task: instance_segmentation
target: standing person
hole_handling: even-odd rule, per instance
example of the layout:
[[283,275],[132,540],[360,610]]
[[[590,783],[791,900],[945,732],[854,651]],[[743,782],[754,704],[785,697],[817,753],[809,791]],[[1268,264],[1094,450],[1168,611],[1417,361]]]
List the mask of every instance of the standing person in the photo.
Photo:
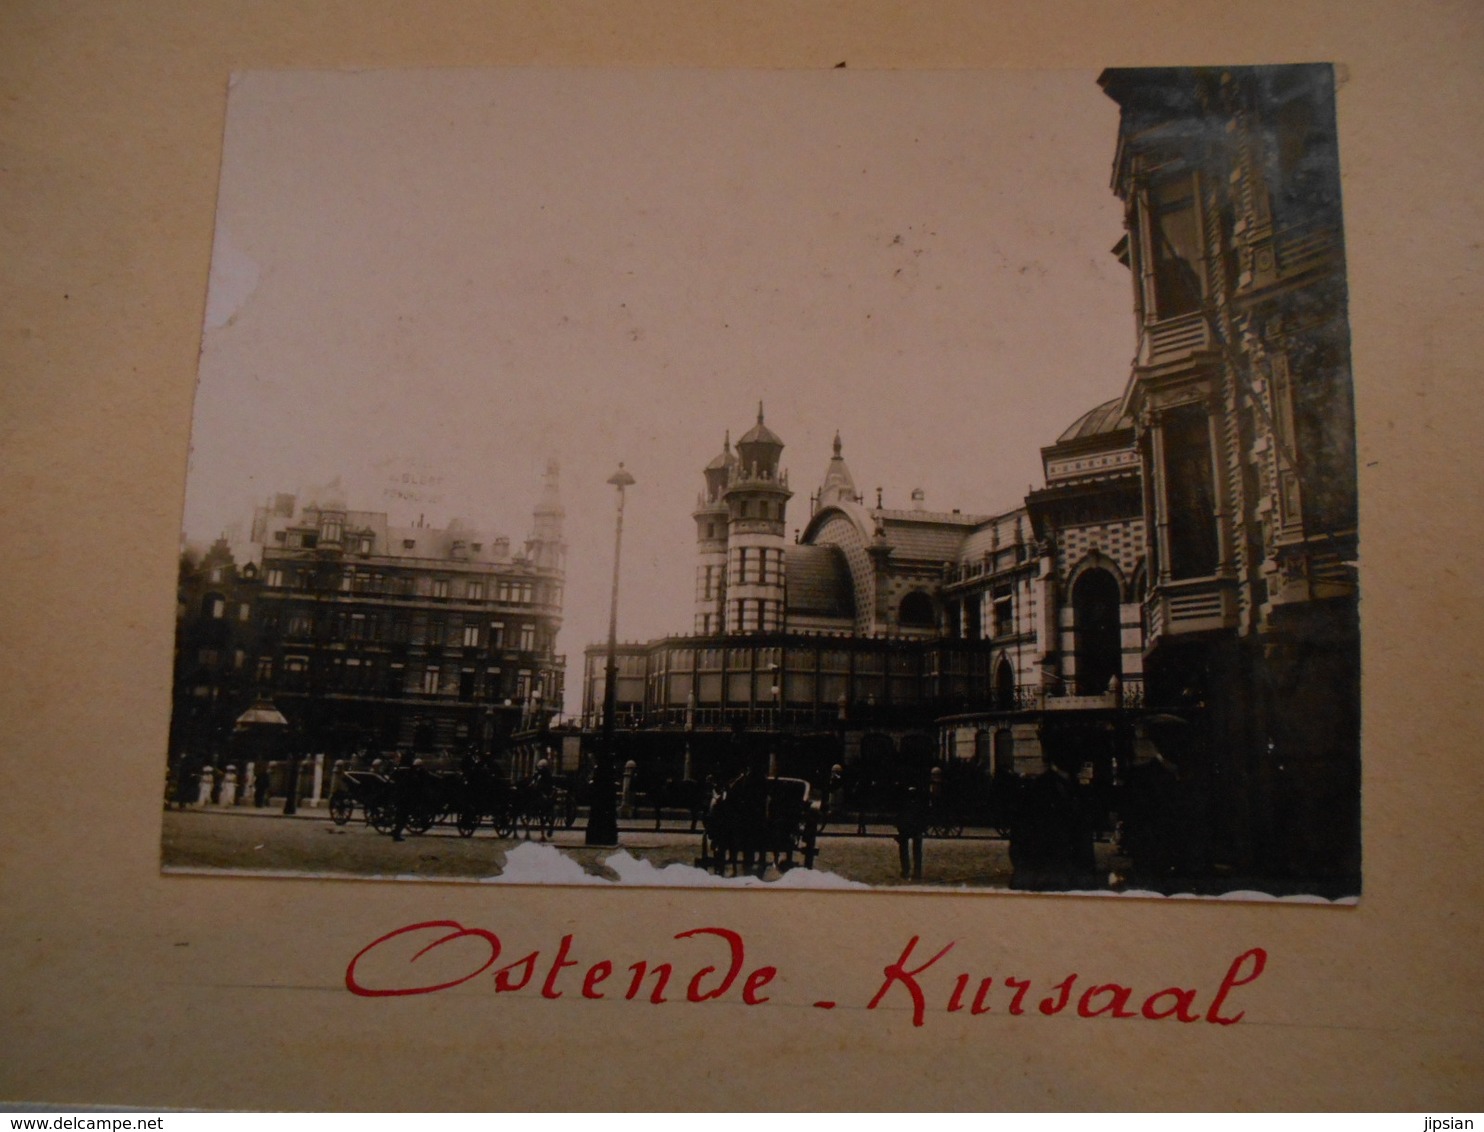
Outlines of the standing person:
[[1120,806],[1123,825],[1123,848],[1131,863],[1130,883],[1135,887],[1164,892],[1173,889],[1172,881],[1181,870],[1184,858],[1180,788],[1178,769],[1147,741],[1137,748],[1133,763],[1125,776]]
[[1011,887],[1017,890],[1040,891],[1063,891],[1099,888],[1093,845],[1093,823],[1084,790],[1075,776],[1081,761],[1079,756],[1065,751],[1056,755],[1044,753],[1045,770],[1023,788],[1011,832],[1010,854],[1013,870]]
[[198,779],[197,762],[191,755],[183,754],[176,767],[174,791],[174,802],[177,809],[185,809],[190,803]]
[[422,801],[424,774],[421,760],[415,758],[408,752],[403,763],[392,775],[392,785],[395,820],[392,840],[402,842],[404,832]]
[[915,786],[910,786],[901,794],[896,822],[900,872],[903,879],[922,879],[923,840],[928,820],[928,806],[922,790]]
[[256,808],[263,808],[267,807],[271,786],[270,765],[265,759],[256,769],[254,780],[254,804]]

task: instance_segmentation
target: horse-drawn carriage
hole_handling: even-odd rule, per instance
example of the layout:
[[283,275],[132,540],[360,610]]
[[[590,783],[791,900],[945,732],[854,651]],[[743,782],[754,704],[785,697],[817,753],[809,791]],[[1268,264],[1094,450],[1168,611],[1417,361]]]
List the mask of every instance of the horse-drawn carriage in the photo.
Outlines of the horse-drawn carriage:
[[577,799],[569,784],[562,780],[534,777],[515,782],[494,775],[474,773],[464,775],[464,788],[456,814],[457,829],[461,836],[470,837],[487,820],[499,838],[513,837],[518,829],[523,829],[527,837],[534,831],[539,831],[544,839],[550,837],[557,827],[572,828],[577,818]]
[[439,824],[452,824],[461,837],[470,837],[486,822],[500,839],[514,836],[518,829],[550,836],[559,822],[569,828],[576,822],[576,797],[565,784],[553,781],[539,782],[532,778],[517,783],[479,768],[463,771],[425,771],[415,767],[410,778],[402,780],[376,771],[346,771],[341,786],[330,797],[330,815],[336,825],[346,825],[360,810],[367,824],[383,834],[396,831],[399,799],[405,810],[405,830],[418,835]]
[[807,780],[798,778],[763,778],[745,773],[714,793],[705,821],[698,867],[721,873],[729,867],[734,876],[740,870],[762,877],[771,863],[782,873],[794,867],[797,853],[804,868],[812,868],[816,857],[820,804]]

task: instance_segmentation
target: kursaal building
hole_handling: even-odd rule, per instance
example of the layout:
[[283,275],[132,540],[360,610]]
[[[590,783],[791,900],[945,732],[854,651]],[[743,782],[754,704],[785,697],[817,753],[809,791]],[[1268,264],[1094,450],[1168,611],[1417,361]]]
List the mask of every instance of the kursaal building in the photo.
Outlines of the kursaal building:
[[[1088,786],[1115,798],[1126,769],[1155,750],[1178,770],[1184,873],[1201,892],[1238,889],[1352,895],[1360,890],[1359,656],[1354,429],[1333,76],[1330,66],[1105,70],[1098,82],[1121,109],[1111,188],[1125,204],[1126,230],[1112,251],[1128,267],[1137,332],[1134,365],[1116,396],[1078,416],[1042,453],[1045,483],[1011,513],[982,515],[883,506],[858,492],[838,435],[796,542],[785,537],[786,516],[800,508],[780,459],[785,445],[763,418],[705,467],[696,508],[696,585],[690,632],[620,649],[616,681],[617,753],[651,783],[721,774],[764,753],[775,771],[850,785],[861,799],[932,774],[970,819],[994,824],[1006,786],[1040,771],[1043,754],[1081,762]],[[586,650],[583,710],[596,730],[604,701],[604,648]]]

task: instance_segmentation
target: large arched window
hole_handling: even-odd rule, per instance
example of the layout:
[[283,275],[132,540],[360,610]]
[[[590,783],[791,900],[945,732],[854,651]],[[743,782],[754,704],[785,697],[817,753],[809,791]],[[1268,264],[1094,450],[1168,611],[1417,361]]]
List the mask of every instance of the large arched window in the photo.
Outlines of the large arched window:
[[1119,588],[1117,581],[1106,569],[1094,568],[1083,573],[1074,584],[1072,595],[1075,633],[1076,689],[1079,695],[1094,695],[1106,692],[1113,677],[1121,675],[1121,646]]
[[1009,710],[1015,707],[1016,680],[1014,672],[1008,660],[1001,658],[995,670],[994,685],[994,707],[1000,710]]
[[903,628],[933,628],[936,624],[936,615],[931,597],[926,592],[918,590],[908,594],[901,601],[898,612],[898,621]]

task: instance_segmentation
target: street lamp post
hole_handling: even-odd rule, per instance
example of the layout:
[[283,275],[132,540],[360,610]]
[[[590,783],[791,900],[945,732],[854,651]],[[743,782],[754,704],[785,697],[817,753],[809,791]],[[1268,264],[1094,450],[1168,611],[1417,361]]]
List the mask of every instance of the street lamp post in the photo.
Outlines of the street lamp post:
[[594,771],[593,788],[585,834],[585,845],[609,846],[618,844],[617,815],[614,772],[614,737],[616,706],[617,644],[617,613],[620,571],[620,557],[625,489],[636,482],[620,462],[618,471],[606,481],[617,488],[615,543],[605,675],[603,720],[601,744]]

